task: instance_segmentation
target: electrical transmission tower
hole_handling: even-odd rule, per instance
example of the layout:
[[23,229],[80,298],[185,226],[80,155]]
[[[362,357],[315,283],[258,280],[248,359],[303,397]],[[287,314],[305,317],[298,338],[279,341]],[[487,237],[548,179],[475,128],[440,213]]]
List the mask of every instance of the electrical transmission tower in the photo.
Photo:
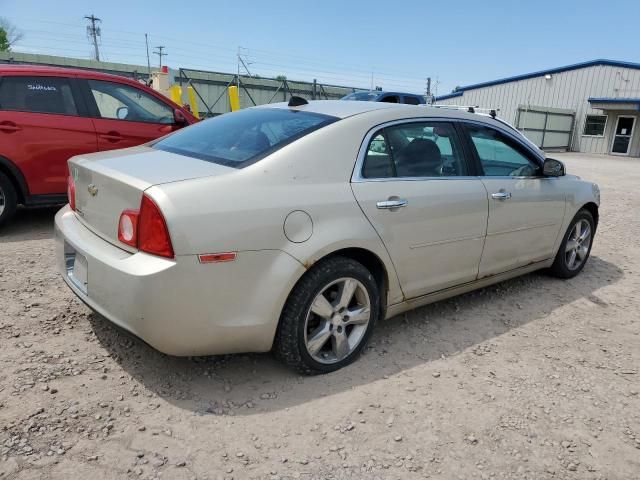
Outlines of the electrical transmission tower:
[[95,60],[100,62],[99,48],[98,43],[98,39],[101,35],[101,29],[97,24],[101,22],[101,19],[92,14],[89,16],[85,16],[84,18],[90,21],[90,25],[87,26],[87,35],[90,40],[93,44],[95,53]]
[[158,49],[152,53],[158,55],[159,59],[159,64],[160,70],[162,67],[162,57],[168,55],[167,53],[163,53],[164,48],[167,48],[164,46],[158,46],[154,48]]

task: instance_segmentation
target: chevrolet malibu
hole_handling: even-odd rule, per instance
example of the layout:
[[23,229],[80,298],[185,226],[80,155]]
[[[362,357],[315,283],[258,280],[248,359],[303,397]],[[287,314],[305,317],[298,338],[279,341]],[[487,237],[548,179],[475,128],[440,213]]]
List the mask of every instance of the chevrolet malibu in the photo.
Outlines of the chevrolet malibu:
[[288,365],[306,374],[334,371],[352,362],[367,343],[377,321],[429,303],[543,268],[560,278],[577,276],[587,261],[598,222],[599,192],[597,185],[566,174],[562,162],[548,158],[508,124],[492,117],[452,110],[369,102],[307,101],[294,97],[289,103],[257,107],[212,118],[140,147],[74,157],[69,162],[68,205],[56,214],[57,259],[65,283],[94,311],[165,353],[178,356],[273,351]]

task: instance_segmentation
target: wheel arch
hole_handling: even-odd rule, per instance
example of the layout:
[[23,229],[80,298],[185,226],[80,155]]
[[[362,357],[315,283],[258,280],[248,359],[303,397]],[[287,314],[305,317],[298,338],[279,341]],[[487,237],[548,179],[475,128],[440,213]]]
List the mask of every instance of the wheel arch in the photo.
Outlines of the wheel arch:
[[8,177],[14,188],[18,199],[18,203],[24,204],[28,195],[28,186],[22,173],[18,167],[6,157],[0,156],[0,172],[4,173]]
[[593,217],[595,225],[596,230],[597,229],[599,218],[599,210],[597,204],[593,202],[588,202],[581,207],[581,209],[584,209],[590,212]]

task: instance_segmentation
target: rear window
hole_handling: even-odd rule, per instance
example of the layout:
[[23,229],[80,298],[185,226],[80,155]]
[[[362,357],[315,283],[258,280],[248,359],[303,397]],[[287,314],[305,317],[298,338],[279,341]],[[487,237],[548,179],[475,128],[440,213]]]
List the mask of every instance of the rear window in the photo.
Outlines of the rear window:
[[55,77],[8,76],[0,79],[0,110],[10,110],[27,112],[70,115],[77,115],[78,113],[69,81],[65,78]]
[[335,117],[307,112],[285,109],[257,108],[218,116],[198,123],[175,133],[155,143],[154,148],[200,159],[236,168],[242,168],[263,158],[286,145],[339,119]]

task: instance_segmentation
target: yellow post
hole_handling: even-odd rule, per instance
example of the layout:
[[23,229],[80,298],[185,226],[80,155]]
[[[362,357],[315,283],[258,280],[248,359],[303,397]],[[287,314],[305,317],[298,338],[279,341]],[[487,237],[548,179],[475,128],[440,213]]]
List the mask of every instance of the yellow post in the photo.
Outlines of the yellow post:
[[193,86],[189,85],[187,88],[188,97],[190,106],[191,106],[191,111],[195,117],[199,119],[200,118],[198,106],[194,88]]
[[235,111],[240,109],[240,103],[238,87],[236,86],[231,86],[228,88],[229,94],[229,99],[230,103],[231,111]]
[[182,90],[180,86],[181,85],[174,85],[170,87],[170,97],[172,101],[182,106]]

